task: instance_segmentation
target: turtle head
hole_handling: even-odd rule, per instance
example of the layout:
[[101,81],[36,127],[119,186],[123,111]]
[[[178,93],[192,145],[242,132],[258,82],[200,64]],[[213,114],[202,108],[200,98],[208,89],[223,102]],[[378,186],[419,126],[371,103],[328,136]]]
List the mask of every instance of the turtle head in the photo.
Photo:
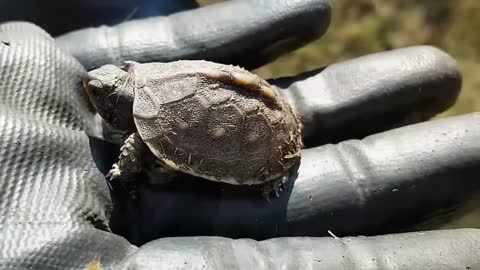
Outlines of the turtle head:
[[130,131],[134,129],[134,124],[132,112],[134,96],[134,85],[129,72],[114,65],[105,65],[89,72],[87,77],[84,81],[84,86],[92,104],[105,121],[117,129],[126,130]]

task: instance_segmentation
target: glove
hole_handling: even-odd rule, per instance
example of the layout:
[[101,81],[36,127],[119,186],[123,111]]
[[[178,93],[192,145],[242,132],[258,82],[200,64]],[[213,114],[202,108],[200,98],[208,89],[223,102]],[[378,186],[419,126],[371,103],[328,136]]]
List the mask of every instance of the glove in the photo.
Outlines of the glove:
[[71,0],[66,2],[61,0],[45,0],[40,2],[35,0],[18,0],[14,1],[0,1],[0,22],[24,20],[40,25],[52,35],[59,35],[74,29],[82,28],[91,26],[112,25],[117,24],[132,19],[138,19],[157,15],[168,15],[183,10],[192,9],[198,7],[197,2],[190,0],[171,0],[153,1],[149,0],[109,1],[101,1]]
[[[304,134],[306,145],[298,175],[278,198],[269,203],[253,198],[248,188],[227,186],[183,175],[168,186],[140,186],[136,199],[114,192],[110,194],[103,176],[115,160],[118,147],[102,140],[98,118],[87,102],[81,83],[86,71],[106,61],[161,61],[198,55],[206,59],[252,67],[258,66],[321,35],[328,25],[329,7],[325,1],[260,1],[236,1],[177,14],[169,17],[126,23],[110,30],[112,40],[131,40],[137,47],[111,46],[108,38],[93,43],[83,55],[74,49],[79,40],[94,40],[100,30],[82,30],[53,39],[38,27],[25,23],[9,23],[0,25],[0,87],[2,95],[0,110],[1,170],[1,240],[0,269],[93,269],[101,263],[102,269],[223,269],[238,268],[273,269],[285,268],[346,269],[380,268],[421,269],[480,269],[480,232],[474,229],[445,230],[414,232],[412,226],[452,211],[471,199],[480,190],[476,175],[480,159],[479,145],[480,125],[476,113],[443,120],[423,122],[453,104],[459,93],[462,78],[454,61],[446,54],[432,47],[413,47],[376,54],[337,64],[291,78],[271,81],[301,114],[305,127]],[[147,46],[153,34],[137,36],[136,24],[154,25],[156,38],[183,41],[168,47]],[[334,235],[369,235],[369,237],[323,237],[330,231]],[[245,15],[235,17],[235,23],[228,24],[226,12]],[[169,31],[173,25],[183,31]]]

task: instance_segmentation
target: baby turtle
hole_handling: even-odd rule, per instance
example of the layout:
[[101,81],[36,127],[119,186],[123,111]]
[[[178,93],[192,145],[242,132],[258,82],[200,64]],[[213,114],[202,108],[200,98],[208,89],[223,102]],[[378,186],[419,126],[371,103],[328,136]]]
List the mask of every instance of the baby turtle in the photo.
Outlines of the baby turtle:
[[131,179],[132,174],[143,170],[142,159],[146,156],[144,151],[150,151],[166,168],[204,178],[209,180],[237,185],[249,185],[266,184],[267,190],[273,190],[276,194],[290,174],[290,170],[299,162],[302,145],[301,136],[301,122],[294,111],[265,80],[239,67],[198,60],[163,63],[139,63],[128,60],[123,67],[106,65],[89,72],[84,84],[93,105],[106,122],[119,129],[128,131],[131,135],[126,139],[117,162],[107,176],[110,181],[117,179],[127,181]]

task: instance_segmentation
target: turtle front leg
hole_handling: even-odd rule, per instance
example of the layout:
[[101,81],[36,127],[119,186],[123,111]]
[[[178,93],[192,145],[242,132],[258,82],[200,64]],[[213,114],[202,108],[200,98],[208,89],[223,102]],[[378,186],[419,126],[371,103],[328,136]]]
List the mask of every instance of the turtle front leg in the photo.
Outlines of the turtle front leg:
[[120,149],[121,152],[118,159],[118,162],[113,165],[112,168],[106,176],[108,181],[120,180],[125,181],[131,181],[131,177],[142,170],[142,159],[146,150],[148,149],[138,133],[133,133],[125,140],[124,144]]

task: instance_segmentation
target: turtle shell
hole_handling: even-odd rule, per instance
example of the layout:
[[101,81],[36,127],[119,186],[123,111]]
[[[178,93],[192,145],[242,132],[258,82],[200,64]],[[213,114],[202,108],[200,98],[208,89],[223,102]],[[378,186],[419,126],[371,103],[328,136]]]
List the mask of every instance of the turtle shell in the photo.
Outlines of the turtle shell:
[[153,154],[164,163],[167,167],[211,180],[233,184],[260,184],[283,176],[300,160],[301,140],[301,125],[299,119],[293,110],[265,80],[239,67],[220,64],[204,61],[177,61],[168,63],[160,63],[130,64],[128,70],[135,84],[135,94],[133,106],[133,116],[138,132]]

